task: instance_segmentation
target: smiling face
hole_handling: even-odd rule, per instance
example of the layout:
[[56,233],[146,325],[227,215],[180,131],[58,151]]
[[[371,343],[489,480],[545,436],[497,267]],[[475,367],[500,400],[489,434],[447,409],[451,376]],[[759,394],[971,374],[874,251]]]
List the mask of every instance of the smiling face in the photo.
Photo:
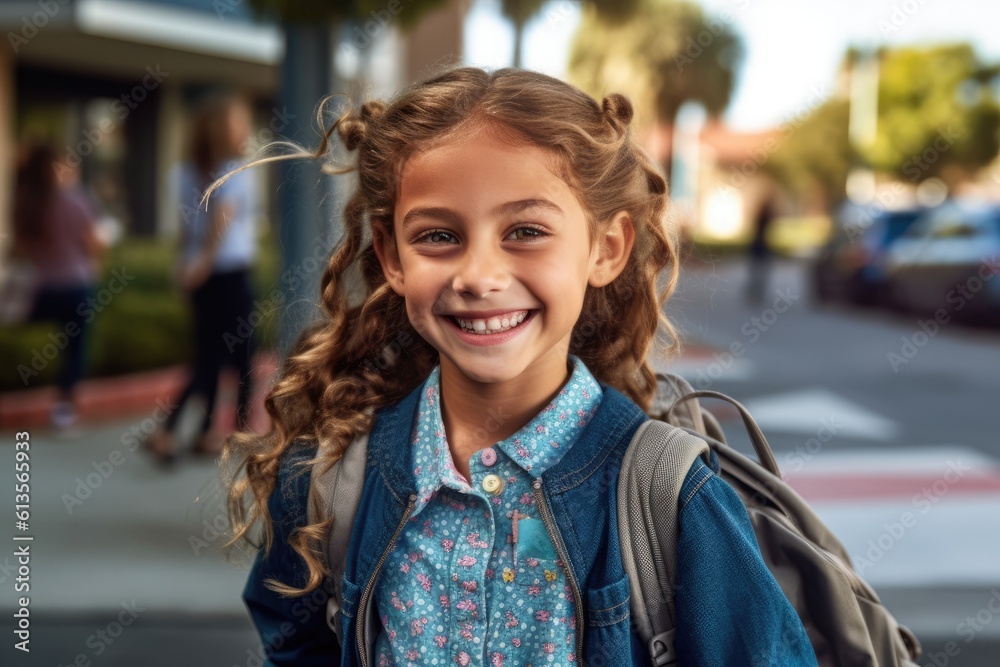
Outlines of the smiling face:
[[[474,382],[491,384],[515,382],[516,386],[552,385],[552,378],[566,379],[570,338],[581,311],[587,286],[601,287],[615,278],[624,266],[632,245],[632,229],[626,213],[620,213],[607,231],[600,231],[591,245],[585,213],[571,187],[553,172],[554,159],[537,147],[512,144],[481,129],[472,134],[414,155],[403,165],[391,237],[375,232],[376,250],[390,287],[405,300],[408,317],[415,330],[440,353],[443,380],[457,372]],[[480,332],[464,332],[455,316],[471,322]],[[483,335],[495,327],[509,331]],[[523,311],[529,311],[522,322],[517,323]]]

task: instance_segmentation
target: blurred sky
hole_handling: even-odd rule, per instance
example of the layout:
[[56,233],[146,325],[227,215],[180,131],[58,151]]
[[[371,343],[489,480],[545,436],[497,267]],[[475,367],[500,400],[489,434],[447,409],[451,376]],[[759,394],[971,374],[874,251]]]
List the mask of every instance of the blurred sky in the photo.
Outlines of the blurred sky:
[[[816,0],[703,0],[700,4],[720,17],[728,11],[733,26],[744,39],[746,54],[732,104],[724,116],[733,128],[750,131],[774,126],[806,109],[815,90],[829,95],[840,59],[849,45],[875,46],[950,41],[971,41],[982,58],[1000,61],[1000,2],[993,0],[848,0],[821,2]],[[551,0],[526,30],[525,67],[563,77],[569,45],[580,18],[578,4],[567,0]],[[511,65],[513,42],[511,26],[500,16],[499,0],[475,0],[467,20],[465,50],[468,64],[495,67]]]

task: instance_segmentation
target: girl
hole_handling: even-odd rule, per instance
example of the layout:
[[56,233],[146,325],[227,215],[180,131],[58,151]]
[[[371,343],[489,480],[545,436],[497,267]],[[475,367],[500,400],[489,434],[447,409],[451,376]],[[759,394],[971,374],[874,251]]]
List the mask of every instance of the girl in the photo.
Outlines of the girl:
[[[265,403],[275,425],[265,437],[239,433],[228,440],[223,463],[236,465],[229,498],[235,543],[260,525],[264,536],[243,595],[273,665],[649,665],[647,650],[630,626],[629,587],[617,539],[615,489],[622,456],[653,398],[657,382],[646,358],[660,325],[673,334],[661,310],[678,277],[676,239],[665,223],[667,182],[631,136],[632,105],[620,94],[597,102],[569,84],[528,70],[455,68],[413,85],[387,104],[370,100],[332,125],[349,151],[358,151],[358,190],[345,206],[346,233],[321,282],[326,318],[302,336]],[[677,650],[684,665],[815,665],[815,658],[799,619],[761,560],[745,510],[731,489],[700,460],[688,474],[680,520]],[[308,525],[309,467],[335,462],[358,436],[368,438],[368,468],[347,555],[340,633],[343,643],[325,623],[323,559],[330,522]],[[666,270],[666,288],[658,295],[657,278]]]

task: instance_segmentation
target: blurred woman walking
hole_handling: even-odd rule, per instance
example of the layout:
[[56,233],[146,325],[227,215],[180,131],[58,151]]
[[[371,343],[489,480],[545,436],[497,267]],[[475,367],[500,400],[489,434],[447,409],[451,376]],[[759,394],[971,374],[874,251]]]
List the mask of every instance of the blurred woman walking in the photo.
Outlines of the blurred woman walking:
[[29,260],[35,269],[37,292],[27,318],[29,322],[50,321],[59,325],[59,339],[64,341],[57,379],[58,397],[51,410],[50,421],[56,429],[65,429],[75,425],[77,417],[75,387],[84,374],[86,345],[90,322],[83,315],[88,297],[92,296],[97,278],[99,259],[106,247],[97,232],[96,217],[89,203],[77,185],[78,170],[60,160],[51,146],[39,145],[27,149],[18,170],[14,212],[14,255]]
[[211,421],[221,369],[226,365],[235,366],[239,376],[236,411],[236,428],[246,430],[251,396],[252,336],[245,339],[235,336],[239,321],[250,321],[253,300],[249,274],[257,255],[255,224],[256,207],[253,177],[248,171],[235,175],[211,195],[206,211],[200,200],[208,186],[219,176],[239,166],[251,133],[251,113],[245,101],[235,96],[216,96],[203,103],[194,116],[189,161],[182,170],[180,181],[180,205],[183,216],[178,282],[189,298],[193,315],[195,352],[189,380],[163,428],[153,434],[147,442],[147,449],[161,463],[170,463],[177,455],[173,432],[184,406],[193,395],[201,396],[205,403],[204,415],[192,449],[194,453],[215,456],[221,452],[222,434],[211,431]]

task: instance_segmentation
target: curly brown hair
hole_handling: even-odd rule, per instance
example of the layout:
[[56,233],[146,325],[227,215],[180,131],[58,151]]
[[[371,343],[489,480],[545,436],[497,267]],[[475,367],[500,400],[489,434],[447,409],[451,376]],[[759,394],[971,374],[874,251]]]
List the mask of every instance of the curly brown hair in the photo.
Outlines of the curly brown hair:
[[[636,239],[625,267],[615,280],[601,288],[587,287],[582,311],[571,336],[570,353],[578,356],[599,382],[618,389],[648,412],[656,390],[656,377],[647,359],[654,343],[665,357],[680,345],[662,307],[675,288],[678,274],[677,232],[666,221],[668,190],[664,174],[635,141],[631,125],[634,107],[624,95],[610,94],[600,103],[574,86],[540,73],[506,67],[492,72],[472,67],[451,67],[407,87],[388,102],[373,100],[348,109],[329,127],[316,151],[264,158],[249,165],[294,157],[328,158],[335,131],[348,151],[357,151],[357,164],[341,168],[326,164],[327,173],[357,172],[357,189],[344,206],[342,240],[332,253],[320,282],[324,317],[299,336],[264,404],[274,424],[267,434],[235,433],[227,439],[221,466],[229,471],[227,506],[233,533],[226,547],[248,543],[270,549],[273,537],[267,502],[275,486],[282,456],[298,440],[318,447],[303,467],[334,465],[356,437],[372,429],[376,410],[400,400],[422,383],[439,360],[438,352],[418,335],[408,320],[404,300],[388,286],[371,240],[374,224],[391,230],[402,165],[414,154],[478,128],[488,128],[513,141],[539,147],[557,157],[565,179],[587,213],[591,235],[624,209],[631,217]],[[303,589],[270,580],[271,588],[286,595],[304,595],[320,585],[326,575],[325,544],[331,519],[294,530],[290,544],[308,565],[308,579]],[[263,539],[251,538],[255,526],[263,530]],[[657,281],[665,271],[667,280],[661,291]],[[661,326],[667,340],[656,339]]]

